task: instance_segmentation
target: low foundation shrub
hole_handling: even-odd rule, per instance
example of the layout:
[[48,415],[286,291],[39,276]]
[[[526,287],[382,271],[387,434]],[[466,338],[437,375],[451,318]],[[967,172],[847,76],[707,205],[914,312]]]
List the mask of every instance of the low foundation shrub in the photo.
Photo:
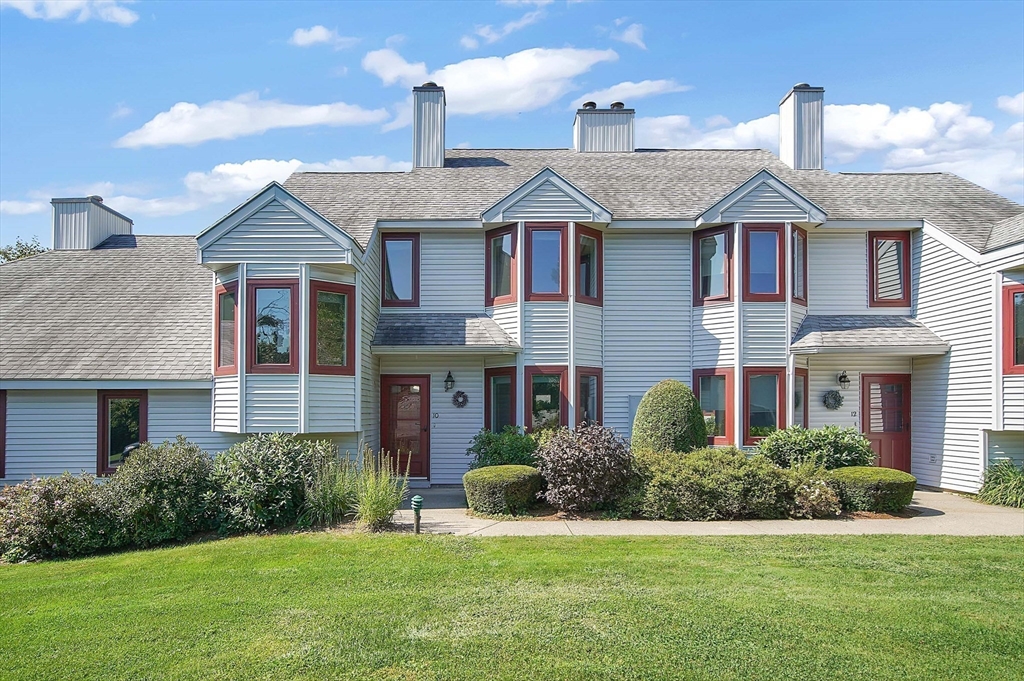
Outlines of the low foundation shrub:
[[111,477],[106,485],[117,522],[121,544],[141,547],[148,547],[171,541],[181,541],[200,531],[210,529],[215,519],[218,501],[212,476],[213,460],[199,446],[180,436],[174,441],[157,445],[147,442],[132,452]]
[[978,498],[986,503],[1019,508],[1024,508],[1024,467],[1018,467],[1011,460],[1005,459],[989,467],[986,472],[983,485],[978,494]]
[[633,424],[631,444],[634,449],[657,451],[687,452],[708,445],[707,425],[699,404],[691,389],[679,380],[663,380],[649,389],[639,403]]
[[537,501],[537,496],[543,486],[540,472],[534,467],[522,465],[501,465],[470,470],[462,477],[469,508],[475,511],[490,514],[516,514],[522,512]]
[[466,453],[473,457],[469,465],[470,470],[488,466],[515,465],[535,466],[536,462],[535,455],[539,439],[528,434],[515,426],[508,426],[498,434],[484,428],[475,435]]
[[842,506],[838,493],[828,481],[828,471],[814,461],[810,461],[784,469],[791,485],[792,504],[790,510],[791,518],[824,518],[840,516],[842,510]]
[[398,510],[408,493],[408,467],[410,459],[408,459],[404,472],[400,470],[398,460],[384,452],[375,457],[367,451],[362,454],[356,487],[356,520],[365,528],[374,532],[383,531],[392,525],[394,516]]
[[623,492],[629,479],[631,468],[630,450],[624,439],[612,429],[589,423],[572,430],[563,427],[553,432],[541,445],[537,452],[538,468],[546,484],[545,499],[559,510],[575,512],[587,511],[616,500]]
[[869,441],[855,428],[843,428],[836,426],[827,426],[815,429],[805,429],[798,426],[792,426],[783,430],[777,430],[769,434],[758,444],[758,451],[779,466],[786,468],[805,462],[814,461],[828,469],[855,466],[867,466],[871,464],[875,456]]
[[908,473],[888,468],[868,466],[855,466],[835,469],[829,472],[829,482],[837,490],[844,509],[850,511],[899,512],[911,503],[916,484],[916,478]]

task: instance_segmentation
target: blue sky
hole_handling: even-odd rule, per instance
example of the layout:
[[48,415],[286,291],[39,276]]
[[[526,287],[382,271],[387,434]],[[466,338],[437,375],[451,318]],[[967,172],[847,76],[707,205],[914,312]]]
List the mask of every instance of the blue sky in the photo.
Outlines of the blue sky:
[[272,179],[282,180],[294,169],[403,170],[409,167],[411,135],[406,116],[409,87],[431,77],[448,88],[448,147],[569,147],[574,105],[589,94],[603,106],[618,98],[637,110],[637,142],[641,146],[777,148],[777,106],[790,85],[803,81],[826,88],[826,167],[831,170],[900,171],[949,170],[1021,202],[1024,194],[1024,2],[767,3],[515,2],[439,3],[173,3],[76,0],[62,3],[0,0],[0,244],[31,235],[50,245],[49,197],[96,193],[135,220],[137,233],[196,234]]

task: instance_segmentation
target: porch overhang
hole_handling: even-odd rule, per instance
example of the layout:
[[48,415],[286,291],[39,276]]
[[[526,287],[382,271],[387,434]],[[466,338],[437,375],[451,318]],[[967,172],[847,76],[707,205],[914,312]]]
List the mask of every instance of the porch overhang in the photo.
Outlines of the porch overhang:
[[468,354],[479,355],[514,354],[521,351],[521,347],[489,315],[474,313],[384,313],[380,316],[371,346],[372,354]]
[[911,317],[892,315],[810,315],[805,317],[791,344],[791,353],[799,355],[832,354],[864,354],[898,356],[930,356],[943,355],[949,351],[950,346],[922,323]]

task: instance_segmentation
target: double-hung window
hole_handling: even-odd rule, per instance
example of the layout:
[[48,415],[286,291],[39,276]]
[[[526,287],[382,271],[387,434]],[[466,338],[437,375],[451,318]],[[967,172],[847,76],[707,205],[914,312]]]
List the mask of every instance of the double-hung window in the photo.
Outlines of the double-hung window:
[[600,306],[602,302],[602,287],[603,283],[602,258],[603,239],[601,232],[577,224],[576,228],[576,297],[581,302]]
[[516,225],[509,225],[486,232],[486,282],[485,305],[492,306],[516,302]]
[[516,367],[485,368],[485,428],[495,433],[499,433],[509,426],[514,426],[516,422],[515,408],[516,404]]
[[533,366],[525,368],[525,382],[527,395],[526,408],[527,429],[536,431],[568,425],[567,402],[567,368],[563,366]]
[[732,225],[716,227],[695,232],[693,238],[694,306],[700,306],[711,303],[731,301]]
[[785,428],[785,369],[772,367],[745,367],[743,371],[744,383],[743,395],[744,415],[743,424],[744,428],[743,441],[745,445],[753,445],[763,438],[778,430]]
[[310,284],[309,335],[309,372],[314,374],[355,375],[355,287],[348,285],[312,280]]
[[216,299],[215,364],[214,375],[228,375],[237,373],[237,283],[234,282],[218,286],[215,291]]
[[268,280],[254,279],[247,283],[246,297],[247,319],[247,372],[252,373],[298,373],[298,282],[294,280]]
[[381,305],[385,307],[418,307],[420,290],[420,235],[416,233],[388,233],[381,235],[382,249],[382,296]]
[[567,287],[566,254],[567,223],[526,223],[526,301],[568,301]]
[[576,425],[587,423],[601,424],[602,420],[603,380],[603,372],[601,368],[577,367],[576,372],[577,389],[576,396]]
[[869,268],[870,290],[869,307],[907,307],[911,306],[910,285],[910,254],[911,242],[909,232],[868,232],[869,252]]
[[784,225],[774,224],[744,224],[743,229],[744,246],[742,255],[743,269],[743,300],[750,302],[783,302],[785,298],[784,281],[785,264],[784,243]]
[[795,371],[793,390],[794,408],[794,424],[804,428],[808,428],[809,418],[809,406],[808,402],[809,388],[809,378],[808,369],[797,367]]
[[1003,315],[1002,326],[1003,374],[1024,374],[1024,285],[1013,285],[1003,287]]
[[714,427],[709,436],[709,444],[722,445],[734,443],[733,434],[732,410],[733,396],[733,370],[729,368],[714,368],[712,369],[698,369],[693,371],[693,388],[706,422],[714,421]]
[[792,301],[807,306],[807,234],[805,230],[794,226],[792,230]]
[[134,446],[146,441],[147,435],[148,396],[145,390],[124,390],[122,391],[98,391],[97,475],[107,475],[113,473],[122,462]]

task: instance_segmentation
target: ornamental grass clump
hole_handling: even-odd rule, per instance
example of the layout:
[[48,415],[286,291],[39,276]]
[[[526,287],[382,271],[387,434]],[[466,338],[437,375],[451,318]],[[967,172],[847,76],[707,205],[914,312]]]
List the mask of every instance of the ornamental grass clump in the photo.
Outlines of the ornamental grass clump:
[[360,471],[357,463],[345,458],[325,460],[317,470],[313,479],[306,484],[305,497],[302,511],[298,519],[298,524],[305,527],[334,525],[355,514],[357,503]]
[[689,387],[677,380],[663,380],[648,390],[639,403],[633,425],[631,445],[636,450],[688,452],[708,445],[708,427],[698,401]]
[[357,481],[356,510],[355,516],[360,525],[372,532],[384,531],[391,526],[395,515],[408,493],[409,486],[408,473],[411,457],[407,457],[405,472],[400,470],[398,460],[383,451],[379,456],[374,456],[366,450],[361,457],[361,462]]
[[1020,508],[1024,508],[1024,467],[1018,467],[1010,459],[1004,459],[989,467],[985,474],[984,483],[978,494],[978,498],[985,503]]
[[630,450],[623,438],[612,429],[589,423],[572,430],[562,427],[543,440],[537,454],[538,468],[547,486],[543,494],[545,499],[559,511],[578,512],[588,511],[615,501],[626,490],[631,470]]

